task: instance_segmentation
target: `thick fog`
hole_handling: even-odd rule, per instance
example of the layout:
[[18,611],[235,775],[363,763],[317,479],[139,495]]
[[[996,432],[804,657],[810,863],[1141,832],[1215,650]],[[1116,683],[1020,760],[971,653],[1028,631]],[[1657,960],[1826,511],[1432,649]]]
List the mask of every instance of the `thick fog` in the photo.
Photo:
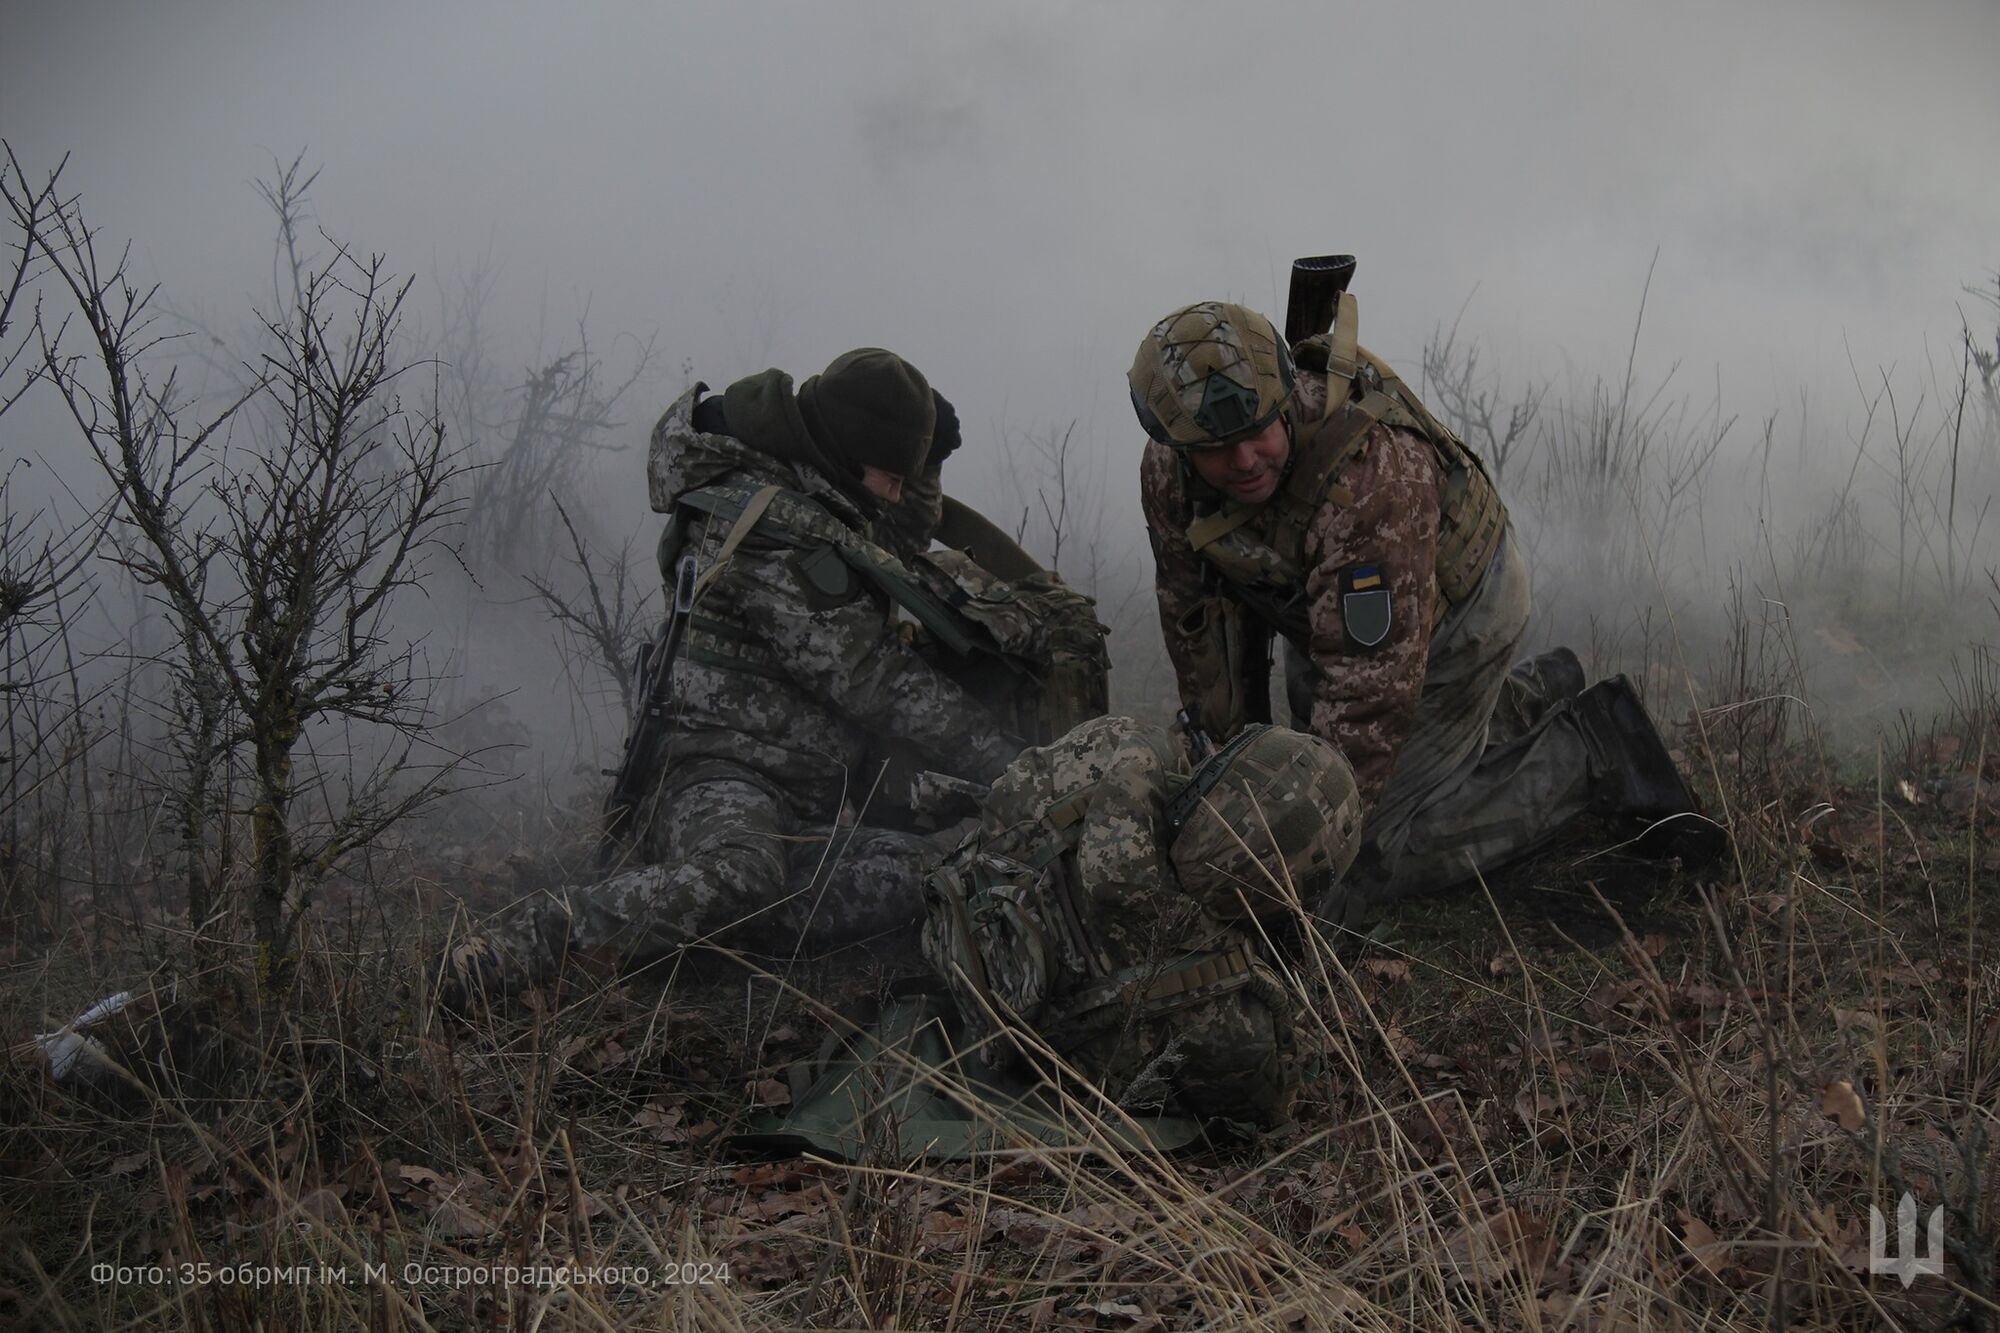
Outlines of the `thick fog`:
[[[615,358],[619,335],[658,338],[653,373],[622,402],[623,439],[633,445],[690,374],[716,386],[771,364],[805,375],[848,346],[879,343],[907,354],[958,406],[970,444],[946,481],[1011,526],[1023,505],[1021,450],[1071,428],[1083,484],[1103,497],[1103,540],[1144,587],[1133,428],[1122,377],[1143,329],[1172,306],[1207,297],[1238,298],[1281,318],[1288,261],[1302,253],[1355,252],[1363,340],[1416,380],[1426,339],[1455,322],[1501,384],[1621,380],[1649,275],[1635,375],[1735,429],[1747,449],[1773,413],[1810,468],[1845,469],[1865,393],[1882,375],[1956,371],[1960,314],[1991,331],[1990,313],[1963,292],[2000,269],[1999,7],[1965,3],[1238,5],[1176,3],[473,5],[77,2],[12,8],[0,52],[0,129],[31,174],[71,153],[65,179],[107,237],[132,237],[135,269],[181,311],[230,326],[272,291],[271,221],[251,182],[305,151],[317,224],[419,279],[411,308],[420,323],[441,324],[441,296],[486,273],[485,354],[512,381],[586,319],[596,345]],[[637,447],[600,465],[594,493],[605,528],[651,537]],[[9,458],[76,448],[42,415],[7,424]]]

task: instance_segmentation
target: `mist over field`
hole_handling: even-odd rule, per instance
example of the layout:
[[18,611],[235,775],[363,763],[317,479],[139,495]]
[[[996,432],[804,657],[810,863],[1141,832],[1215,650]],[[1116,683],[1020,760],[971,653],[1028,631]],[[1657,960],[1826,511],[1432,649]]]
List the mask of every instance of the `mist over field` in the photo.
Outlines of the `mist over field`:
[[[847,346],[879,343],[907,353],[957,405],[970,442],[946,483],[1049,551],[1044,446],[1068,433],[1073,510],[1089,514],[1090,543],[1068,546],[1118,624],[1121,705],[1150,706],[1168,689],[1151,624],[1124,369],[1143,328],[1175,304],[1223,296],[1281,315],[1289,259],[1339,249],[1358,254],[1363,340],[1416,381],[1442,329],[1497,403],[1543,394],[1536,430],[1555,431],[1603,385],[1632,411],[1649,403],[1679,444],[1722,436],[1699,493],[1681,495],[1651,589],[1714,605],[1759,532],[1801,533],[1840,501],[1881,498],[1887,388],[1929,441],[1960,369],[1960,321],[1989,336],[1994,312],[1962,289],[1991,284],[2000,186],[1986,169],[1999,102],[1988,61],[2000,22],[1987,4],[1931,5],[1893,14],[1870,5],[1416,7],[1029,5],[546,7],[261,6],[209,2],[170,6],[93,3],[21,13],[9,21],[0,121],[25,169],[57,163],[107,241],[130,236],[135,276],[161,285],[161,303],[217,339],[212,356],[274,298],[273,225],[252,184],[304,153],[312,226],[415,277],[406,332],[410,351],[442,357],[484,397],[461,437],[495,457],[511,392],[586,335],[609,380],[638,375],[566,482],[593,543],[632,539],[641,563],[656,527],[638,484],[649,422],[692,376],[719,386],[771,364],[805,376]],[[1548,632],[1612,615],[1642,588],[1601,589],[1593,536],[1526,513],[1533,440],[1507,485],[1535,541]],[[544,718],[550,696],[576,692],[546,656],[512,681],[470,639],[454,654],[457,673],[510,689],[551,741],[579,717]],[[7,424],[8,451],[84,489],[64,423],[30,402]],[[519,599],[518,571],[480,579],[485,601]]]
[[[27,1327],[880,1327],[2000,1327],[2000,981],[1985,904],[2000,867],[2000,9],[1991,0],[1356,4],[1020,0],[1010,3],[70,1],[0,12],[0,1029],[0,1322]],[[1717,865],[1645,860],[1594,815],[1462,894],[1389,905],[1376,923],[1288,917],[1274,953],[1305,1064],[1295,1124],[1220,1151],[1133,1152],[1113,1094],[1001,1162],[919,1164],[871,1133],[858,1165],[737,1163],[721,1145],[825,1072],[823,1034],[922,961],[893,934],[716,978],[679,956],[620,986],[557,978],[456,1024],[440,994],[491,919],[600,878],[600,809],[632,708],[634,656],[661,618],[646,440],[669,402],[774,366],[802,379],[863,344],[903,353],[955,404],[966,439],[944,482],[1095,600],[1111,632],[1111,710],[1164,722],[1178,703],[1157,620],[1125,371],[1145,330],[1186,302],[1241,300],[1280,323],[1294,257],[1352,252],[1362,338],[1487,460],[1534,573],[1529,652],[1568,643],[1593,676],[1629,673],[1731,848]],[[1862,1211],[1909,1189],[1951,1215],[1949,1276],[1917,1286],[1875,1267]],[[735,1265],[735,1285],[611,1280],[554,1292],[434,1276],[502,1254],[511,1262]],[[360,1255],[433,1277],[162,1288],[142,1260],[343,1264]],[[852,836],[798,834],[837,869]]]

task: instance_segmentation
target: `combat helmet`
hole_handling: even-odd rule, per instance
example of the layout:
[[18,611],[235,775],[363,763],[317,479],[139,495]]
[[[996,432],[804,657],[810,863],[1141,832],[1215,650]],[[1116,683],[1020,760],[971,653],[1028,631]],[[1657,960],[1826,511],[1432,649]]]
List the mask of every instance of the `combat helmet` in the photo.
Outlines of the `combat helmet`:
[[1361,803],[1352,770],[1336,747],[1308,733],[1254,723],[1203,762],[1168,802],[1169,859],[1183,892],[1201,901],[1210,914],[1225,920],[1258,915],[1287,908],[1292,898],[1312,907],[1352,864],[1360,845]]
[[1264,430],[1291,401],[1295,375],[1289,348],[1268,319],[1240,304],[1206,301],[1182,307],[1155,324],[1142,341],[1128,375],[1132,402],[1142,427],[1151,438],[1176,449],[1227,446]]

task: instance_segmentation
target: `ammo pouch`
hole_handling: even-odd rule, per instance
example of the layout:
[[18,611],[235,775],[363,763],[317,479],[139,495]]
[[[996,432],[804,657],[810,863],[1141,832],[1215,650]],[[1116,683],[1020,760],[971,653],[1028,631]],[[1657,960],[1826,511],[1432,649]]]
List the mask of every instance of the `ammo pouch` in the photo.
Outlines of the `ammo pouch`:
[[1191,701],[1197,723],[1214,738],[1231,737],[1248,723],[1269,720],[1269,631],[1260,623],[1254,623],[1237,598],[1218,594],[1204,598],[1175,626],[1199,679],[1205,682],[1201,696]]

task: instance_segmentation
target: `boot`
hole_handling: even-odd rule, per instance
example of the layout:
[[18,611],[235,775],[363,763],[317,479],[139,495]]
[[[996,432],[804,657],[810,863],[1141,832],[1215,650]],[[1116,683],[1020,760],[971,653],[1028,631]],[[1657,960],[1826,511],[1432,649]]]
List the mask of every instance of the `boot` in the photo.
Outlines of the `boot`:
[[1718,861],[1728,851],[1727,831],[1703,814],[1699,802],[1677,769],[1664,742],[1625,676],[1619,675],[1600,682],[1578,696],[1572,707],[1594,759],[1592,811],[1644,823],[1636,848],[1640,855],[1661,858],[1677,856],[1691,869]]
[[1497,745],[1530,733],[1559,702],[1574,699],[1585,690],[1586,678],[1580,662],[1572,650],[1562,646],[1516,663],[1505,679],[1488,726],[1488,745]]
[[1571,649],[1560,646],[1533,657],[1525,659],[1515,665],[1511,673],[1533,687],[1538,694],[1549,701],[1578,697],[1586,687],[1585,674],[1579,659]]

